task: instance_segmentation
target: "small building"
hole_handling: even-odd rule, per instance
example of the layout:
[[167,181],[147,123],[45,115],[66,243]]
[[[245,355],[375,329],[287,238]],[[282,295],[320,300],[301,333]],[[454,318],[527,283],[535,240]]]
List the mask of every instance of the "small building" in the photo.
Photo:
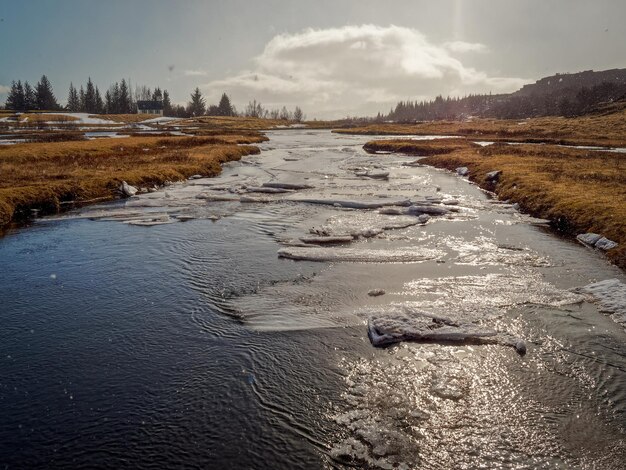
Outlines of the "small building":
[[163,102],[159,100],[152,100],[148,101],[137,101],[137,105],[138,113],[143,114],[152,114],[162,116],[163,114]]

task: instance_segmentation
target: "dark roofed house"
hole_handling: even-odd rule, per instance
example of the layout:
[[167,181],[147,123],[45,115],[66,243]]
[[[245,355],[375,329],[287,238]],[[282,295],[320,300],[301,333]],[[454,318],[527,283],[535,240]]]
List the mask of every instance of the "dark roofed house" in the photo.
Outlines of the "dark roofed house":
[[159,100],[152,100],[150,101],[137,101],[137,105],[138,113],[143,114],[151,114],[163,116],[163,102]]

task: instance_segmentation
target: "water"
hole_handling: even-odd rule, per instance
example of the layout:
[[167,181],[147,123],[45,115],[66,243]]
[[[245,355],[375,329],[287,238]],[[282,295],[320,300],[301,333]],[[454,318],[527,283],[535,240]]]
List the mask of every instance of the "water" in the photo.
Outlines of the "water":
[[[493,203],[480,189],[444,171],[402,165],[414,158],[366,155],[360,148],[370,137],[336,135],[325,131],[287,130],[272,132],[262,154],[227,164],[220,178],[196,180],[125,201],[94,206],[14,231],[0,240],[0,320],[0,461],[8,468],[343,468],[348,465],[388,468],[461,468],[481,465],[490,468],[621,468],[626,458],[626,332],[612,318],[568,289],[613,277],[624,283],[624,275],[593,251],[551,235],[546,228],[506,205]],[[499,345],[405,344],[385,349],[372,348],[367,337],[366,317],[408,308],[419,308],[483,325],[526,340],[529,352],[522,358],[511,348]],[[381,201],[428,198],[458,199],[459,212],[432,218],[426,225],[404,224],[402,217],[296,201],[303,198]],[[300,239],[311,231],[332,234],[351,232],[369,235],[346,245],[316,248],[339,262],[294,261],[277,257],[279,249],[302,249]],[[242,185],[257,186],[271,180],[311,184],[313,188],[284,194],[246,193]],[[388,181],[355,176],[362,169],[390,172]],[[405,252],[433,255],[394,263]],[[373,298],[366,294],[377,287],[386,294]],[[240,203],[241,196],[265,201]],[[232,200],[206,202],[216,196]]]

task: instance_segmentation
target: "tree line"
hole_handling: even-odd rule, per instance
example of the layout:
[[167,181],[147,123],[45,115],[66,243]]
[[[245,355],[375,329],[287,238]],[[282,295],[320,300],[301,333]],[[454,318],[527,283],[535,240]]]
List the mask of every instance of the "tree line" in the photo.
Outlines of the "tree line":
[[582,115],[591,111],[600,103],[610,102],[626,98],[626,84],[614,82],[603,82],[596,85],[577,88],[567,88],[548,93],[486,95],[471,95],[460,98],[437,96],[433,101],[401,101],[391,110],[387,116],[381,116],[382,119],[398,121],[457,120],[472,116],[505,119],[516,119],[558,115],[572,117]]
[[13,81],[4,108],[22,112],[31,110],[52,111],[66,110],[72,112],[81,112],[93,114],[133,114],[138,112],[137,101],[162,101],[164,116],[181,118],[206,115],[213,116],[239,116],[278,119],[300,122],[305,118],[301,108],[296,106],[293,112],[284,107],[280,109],[267,109],[255,100],[247,105],[242,113],[238,113],[227,94],[223,93],[217,105],[206,105],[206,101],[198,87],[194,90],[186,106],[172,103],[167,90],[157,87],[152,90],[145,85],[136,87],[133,93],[130,89],[129,83],[124,79],[109,86],[103,96],[89,76],[87,83],[77,88],[70,82],[66,107],[59,106],[50,82],[44,74],[34,88],[27,82]]
[[198,87],[191,95],[191,96],[185,111],[188,116],[199,116],[203,115],[214,116],[238,116],[301,122],[306,118],[300,106],[296,106],[293,112],[288,110],[284,105],[281,109],[269,109],[264,107],[261,103],[254,100],[248,103],[242,112],[237,112],[236,108],[232,104],[227,94],[223,93],[218,105],[206,105],[206,101]]

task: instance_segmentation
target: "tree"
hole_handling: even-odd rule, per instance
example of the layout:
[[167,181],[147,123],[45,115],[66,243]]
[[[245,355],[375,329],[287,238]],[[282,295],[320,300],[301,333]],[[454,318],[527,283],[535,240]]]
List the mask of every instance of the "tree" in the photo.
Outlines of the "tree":
[[135,92],[135,98],[138,102],[139,100],[143,101],[147,101],[151,100],[152,96],[152,92],[151,92],[150,88],[144,85],[140,87],[138,86],[137,85]]
[[111,90],[107,90],[105,94],[104,112],[108,114],[112,114],[114,108],[112,94]]
[[71,82],[70,85],[68,94],[67,107],[68,111],[75,112],[80,112],[80,100],[76,89]]
[[29,81],[25,81],[23,89],[24,91],[24,109],[26,110],[37,109],[37,103],[36,99],[35,92],[28,82]]
[[96,85],[95,92],[95,105],[96,103],[95,109],[95,113],[99,114],[104,112],[104,104],[101,95],[97,86]]
[[169,94],[167,90],[163,90],[163,112],[164,116],[173,116],[172,111],[172,106],[170,101]]
[[52,87],[48,79],[44,74],[41,78],[37,84],[35,90],[37,105],[37,109],[42,110],[56,110],[60,108],[57,102],[53,92]]
[[129,91],[125,79],[122,79],[119,86],[119,106],[118,113],[122,114],[126,114],[130,113],[132,109],[132,105]]
[[83,87],[82,84],[80,89],[79,96],[79,108],[80,112],[85,112],[85,92]]
[[91,113],[97,113],[97,106],[95,88],[92,82],[89,76],[84,97],[84,112]]
[[248,117],[252,117],[259,118],[263,117],[267,112],[262,106],[260,102],[254,101],[249,102],[244,112],[244,116]]
[[297,122],[301,122],[304,118],[304,116],[302,110],[297,105],[296,107],[293,114],[293,120]]
[[220,101],[217,107],[217,112],[219,116],[233,116],[233,111],[232,106],[229,98],[226,93],[223,93],[221,97]]
[[6,109],[11,109],[17,111],[23,111],[25,102],[24,90],[20,80],[19,82],[12,81],[11,89],[7,97],[5,105]]
[[160,88],[158,87],[156,87],[153,92],[151,98],[154,101],[163,101],[163,94]]
[[187,112],[192,116],[200,116],[205,114],[206,109],[205,100],[202,95],[198,87],[196,87],[195,91],[190,95],[192,100],[188,102],[187,108]]
[[281,109],[279,118],[282,120],[291,120],[291,114],[284,105],[282,109]]

